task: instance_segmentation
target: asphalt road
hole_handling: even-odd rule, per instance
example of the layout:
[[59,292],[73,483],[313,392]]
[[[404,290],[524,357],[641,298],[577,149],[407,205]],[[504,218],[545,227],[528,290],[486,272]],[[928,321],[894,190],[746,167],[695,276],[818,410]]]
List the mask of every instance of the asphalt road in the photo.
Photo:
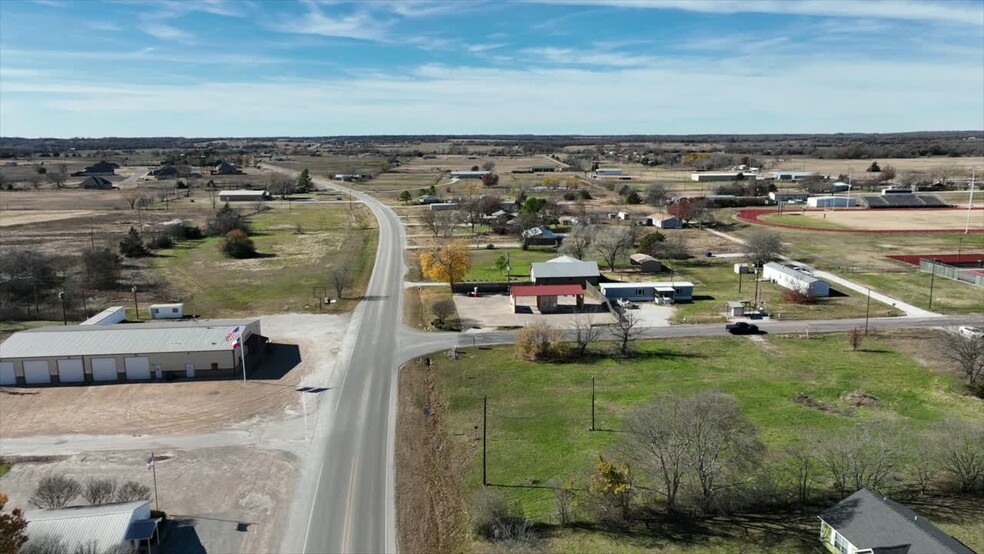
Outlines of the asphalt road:
[[312,445],[311,455],[322,458],[310,486],[314,489],[301,551],[308,553],[379,553],[396,551],[394,466],[396,379],[401,356],[403,275],[405,270],[403,227],[394,212],[373,198],[323,179],[313,179],[316,185],[352,193],[372,210],[379,223],[379,241],[375,264],[361,312],[353,324],[359,326],[349,362],[335,391],[335,399],[323,439]]

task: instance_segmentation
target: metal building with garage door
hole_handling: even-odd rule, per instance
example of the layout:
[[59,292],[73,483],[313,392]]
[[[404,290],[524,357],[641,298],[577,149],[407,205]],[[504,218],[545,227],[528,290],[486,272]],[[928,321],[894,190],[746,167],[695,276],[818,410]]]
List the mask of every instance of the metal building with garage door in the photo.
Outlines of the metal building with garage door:
[[244,346],[248,368],[253,368],[253,356],[259,354],[267,339],[260,334],[260,321],[253,320],[181,320],[99,325],[53,326],[25,330],[14,334],[0,345],[0,386],[134,382],[179,378],[183,379],[242,376],[242,357],[239,348]]

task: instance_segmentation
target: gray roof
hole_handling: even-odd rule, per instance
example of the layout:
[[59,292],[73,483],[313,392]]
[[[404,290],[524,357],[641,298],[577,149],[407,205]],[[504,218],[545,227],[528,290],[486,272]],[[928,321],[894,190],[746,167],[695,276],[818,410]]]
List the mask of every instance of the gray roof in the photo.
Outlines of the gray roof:
[[806,284],[816,282],[821,280],[812,275],[775,262],[769,262],[764,265],[764,268],[769,268],[794,278]]
[[905,506],[867,489],[861,489],[821,514],[819,518],[832,527],[858,549],[876,549],[880,552],[891,552],[890,548],[895,548],[908,554],[974,554],[972,550],[947,534]]
[[45,535],[62,539],[66,552],[73,552],[77,547],[95,542],[96,550],[102,552],[124,541],[133,521],[149,515],[149,501],[135,501],[137,502],[118,503],[96,506],[82,506],[51,510],[38,510],[25,512],[25,518],[28,522],[27,533],[31,541]]
[[159,353],[176,352],[207,352],[231,350],[232,346],[225,338],[237,325],[244,327],[258,321],[253,320],[203,320],[171,321],[95,326],[48,326],[17,332],[0,345],[0,359]]
[[535,262],[531,264],[531,275],[535,278],[579,277],[596,277],[601,275],[596,261],[583,261],[567,256],[561,256],[545,262]]

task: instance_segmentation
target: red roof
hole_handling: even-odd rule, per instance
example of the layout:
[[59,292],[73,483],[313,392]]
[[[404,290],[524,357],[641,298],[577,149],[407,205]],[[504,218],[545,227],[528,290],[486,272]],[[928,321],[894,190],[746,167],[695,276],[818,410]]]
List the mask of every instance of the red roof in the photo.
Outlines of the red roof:
[[584,294],[583,286],[575,284],[555,284],[551,285],[518,285],[511,287],[510,292],[511,296],[516,297],[564,296],[571,295],[580,296]]

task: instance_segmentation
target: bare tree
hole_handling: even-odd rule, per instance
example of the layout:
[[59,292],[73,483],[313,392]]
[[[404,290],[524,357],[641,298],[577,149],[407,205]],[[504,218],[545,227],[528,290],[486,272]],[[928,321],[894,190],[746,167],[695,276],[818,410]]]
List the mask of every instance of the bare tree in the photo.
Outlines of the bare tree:
[[805,503],[809,497],[811,484],[814,478],[814,471],[816,467],[816,460],[811,449],[800,447],[787,450],[787,456],[788,472],[794,484],[796,493],[797,500],[801,503]]
[[844,496],[861,488],[878,488],[893,477],[899,464],[901,456],[901,443],[897,428],[886,424],[876,423],[859,423],[840,433],[836,440],[825,441],[818,445],[818,457],[828,472],[838,493]]
[[746,241],[748,252],[748,260],[755,265],[761,265],[777,258],[782,252],[783,248],[780,235],[777,232],[771,231],[760,230],[751,232],[747,237]]
[[945,440],[938,440],[935,451],[939,466],[945,473],[950,475],[954,483],[961,492],[975,492],[984,489],[984,428],[979,421],[970,421],[963,419],[951,418],[946,420],[938,426],[936,436],[945,437]]
[[62,189],[69,175],[67,164],[58,164],[53,171],[49,171],[46,175],[48,180],[57,188]]
[[26,178],[28,182],[32,189],[38,190],[45,177],[45,176],[37,173],[31,172]]
[[452,236],[455,226],[458,222],[458,213],[448,210],[437,210],[425,209],[420,217],[421,221],[428,230],[436,237],[448,237]]
[[984,338],[977,336],[966,336],[952,330],[941,332],[937,344],[937,350],[942,357],[954,363],[967,379],[967,383],[971,386],[976,386],[984,374]]
[[956,165],[951,163],[943,164],[935,167],[930,170],[930,174],[934,182],[944,186],[949,184],[957,173],[958,169]]
[[681,494],[688,486],[693,492],[695,509],[706,511],[713,507],[726,489],[735,488],[740,480],[736,477],[760,461],[764,450],[755,429],[745,418],[733,397],[715,392],[704,392],[692,397],[662,395],[637,410],[626,422],[626,450],[637,465],[649,471],[658,492],[664,496],[667,510],[673,512],[680,508]]
[[574,353],[576,358],[583,359],[586,354],[589,347],[600,339],[602,332],[602,328],[594,325],[593,317],[589,314],[577,314],[573,320],[574,342]]
[[627,357],[634,353],[635,343],[641,332],[641,328],[639,328],[640,320],[632,311],[626,310],[622,313],[617,315],[616,322],[609,329],[615,343],[615,351],[618,356],[623,357]]
[[141,500],[148,500],[151,496],[150,488],[134,481],[127,481],[116,490],[116,502],[129,502]]
[[437,319],[439,324],[444,325],[447,319],[453,314],[454,314],[456,309],[453,300],[445,298],[437,301],[432,305],[431,310],[434,315]]
[[598,253],[609,267],[614,272],[616,263],[631,249],[634,243],[634,237],[632,229],[628,227],[609,227],[598,232],[594,238],[593,243],[594,250]]
[[279,196],[282,200],[294,193],[297,185],[297,181],[289,176],[281,174],[273,174],[268,177],[267,189],[272,195]]
[[561,247],[560,252],[578,259],[582,259],[589,254],[595,233],[595,227],[578,223],[574,226],[564,239]]
[[864,336],[862,331],[857,326],[849,332],[848,337],[849,343],[852,348],[852,351],[856,351],[861,345],[863,341]]
[[481,166],[484,171],[493,171],[496,165],[494,161],[490,160],[485,162]]
[[82,491],[82,485],[77,481],[70,478],[58,475],[50,475],[41,478],[29,502],[39,508],[52,509],[62,508],[79,495]]
[[333,267],[328,274],[328,280],[329,286],[336,292],[336,298],[341,299],[346,288],[348,288],[351,284],[352,279],[347,268],[341,267]]
[[126,189],[121,189],[120,192],[121,197],[128,203],[131,209],[138,209],[144,206],[148,201],[146,193],[137,188],[128,188]]
[[647,188],[644,195],[644,199],[645,203],[653,206],[660,207],[665,205],[669,197],[666,187],[660,183],[652,183]]
[[84,491],[82,493],[83,497],[92,505],[99,505],[112,502],[115,497],[117,484],[115,480],[109,479],[89,479],[86,483]]

